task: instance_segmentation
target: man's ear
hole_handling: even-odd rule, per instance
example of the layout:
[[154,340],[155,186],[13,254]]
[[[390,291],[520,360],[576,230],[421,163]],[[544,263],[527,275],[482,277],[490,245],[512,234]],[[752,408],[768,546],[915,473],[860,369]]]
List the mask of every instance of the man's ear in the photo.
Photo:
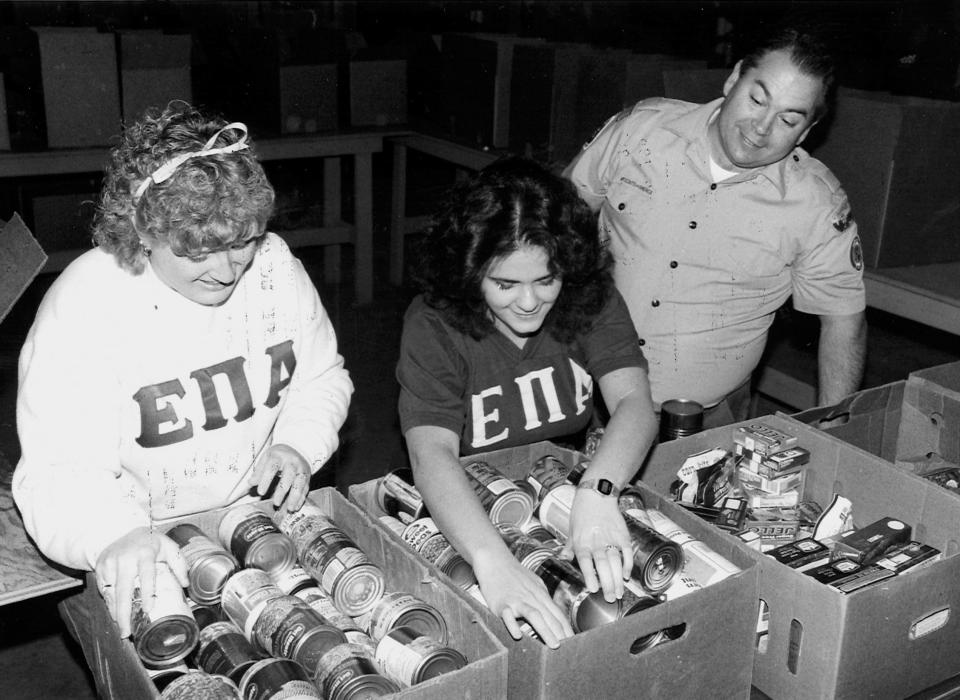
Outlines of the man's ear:
[[739,79],[741,74],[741,70],[742,60],[736,63],[731,73],[726,80],[723,89],[723,94],[725,98],[728,95],[730,91]]

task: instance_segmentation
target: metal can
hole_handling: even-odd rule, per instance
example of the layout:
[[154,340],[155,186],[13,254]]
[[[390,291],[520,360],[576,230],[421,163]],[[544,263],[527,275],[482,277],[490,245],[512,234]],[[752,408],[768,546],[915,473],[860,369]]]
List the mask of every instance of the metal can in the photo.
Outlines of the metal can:
[[199,528],[192,524],[186,523],[171,527],[167,532],[167,536],[177,543],[188,567],[188,595],[199,604],[204,605],[218,603],[225,580],[237,570],[239,564],[232,554],[216,542],[205,535]]
[[562,460],[552,455],[547,455],[537,460],[526,477],[526,482],[533,488],[538,505],[542,501],[543,497],[553,488],[566,482],[570,469]]
[[292,566],[296,560],[296,552],[290,539],[280,532],[270,517],[253,504],[245,504],[228,510],[221,520],[218,531],[219,538],[222,545],[234,554],[244,567],[255,567],[270,572],[281,571]]
[[241,700],[241,696],[237,685],[229,678],[219,675],[214,675],[198,670],[190,670],[170,682],[160,695],[161,700]]
[[463,668],[466,664],[466,659],[462,653],[411,627],[401,626],[393,629],[378,642],[376,653],[376,659],[389,675],[405,685],[412,686],[443,674]]
[[351,700],[381,696],[399,692],[400,688],[394,681],[381,674],[376,660],[372,652],[366,647],[351,643],[346,643],[336,647],[321,657],[314,683],[322,690],[325,700]]
[[602,426],[598,426],[589,430],[586,435],[583,451],[582,451],[585,458],[589,460],[592,460],[598,448],[604,434],[604,429]]
[[401,538],[419,554],[422,559],[437,566],[442,572],[451,578],[458,587],[465,588],[476,582],[476,578],[472,568],[454,548],[442,533],[432,518],[426,517],[414,521],[408,524],[400,534]]
[[372,652],[376,644],[362,628],[356,619],[342,612],[334,603],[333,599],[319,587],[313,587],[294,594],[309,605],[329,623],[344,633],[347,641],[369,647]]
[[211,623],[201,628],[198,646],[194,659],[195,665],[208,673],[226,676],[235,683],[239,683],[244,673],[255,663],[266,656],[254,647],[236,624],[228,620],[224,620]]
[[239,686],[243,700],[302,700],[323,699],[319,689],[315,686],[306,670],[298,663],[289,659],[268,658],[257,662],[244,675]]
[[144,668],[157,691],[161,693],[175,680],[186,673],[190,670],[186,664],[178,664],[178,665],[162,669],[154,669]]
[[483,507],[494,524],[503,523],[522,525],[533,514],[534,504],[529,492],[520,488],[512,481],[485,462],[477,461],[465,465],[464,469],[473,489],[478,496]]
[[548,547],[544,547],[541,542],[525,534],[520,528],[510,525],[497,525],[497,529],[508,548],[517,560],[526,568],[533,570],[544,560],[554,555],[554,550]]
[[253,627],[253,636],[260,647],[275,657],[296,660],[312,676],[315,671],[318,659],[331,648],[347,641],[342,631],[330,624],[306,602],[296,596],[285,595],[268,601]]
[[276,584],[285,594],[292,595],[299,591],[314,587],[318,585],[317,580],[299,564],[295,565],[284,571],[277,573],[272,573],[271,577]]
[[384,575],[381,569],[370,562],[366,555],[345,532],[323,515],[312,515],[307,522],[301,523],[291,530],[302,565],[320,584],[323,589],[332,596],[337,606],[346,613],[354,616],[362,614],[371,609],[384,592]]
[[134,590],[131,611],[132,638],[138,655],[146,667],[156,669],[166,668],[178,665],[192,652],[198,641],[199,629],[183,593],[183,589],[168,566],[160,564],[156,567],[154,603],[149,612],[143,610],[140,587]]
[[532,517],[521,529],[524,534],[539,541],[545,546],[557,551],[561,549],[563,544],[557,536],[544,526],[538,517]]
[[639,581],[644,590],[652,594],[660,593],[667,589],[683,567],[684,555],[680,545],[632,517],[625,517],[625,522],[633,544],[633,578]]
[[[630,654],[636,654],[651,648],[665,641],[669,638],[666,633],[666,629],[660,629],[638,638],[633,641],[630,647]],[[625,612],[625,616],[634,614],[658,605],[661,601],[657,598],[644,596],[634,596],[629,609]]]
[[438,609],[412,594],[399,591],[392,591],[384,594],[371,611],[358,620],[373,640],[378,642],[394,628],[403,626],[412,628],[423,634],[431,637],[442,644],[447,644],[447,623]]
[[462,589],[466,589],[475,584],[477,581],[473,568],[451,545],[437,554],[436,559],[432,561],[440,570],[450,578],[455,585]]
[[419,492],[415,485],[412,470],[403,468],[390,472],[379,479],[376,485],[376,500],[383,512],[398,519],[402,522],[407,523],[428,515],[427,509]]
[[547,492],[539,507],[538,517],[542,525],[559,540],[564,541],[568,538],[570,529],[570,520],[573,502],[576,491],[576,487],[569,483],[559,485]]
[[265,603],[270,599],[284,595],[267,572],[259,569],[242,569],[231,576],[227,581],[221,594],[221,608],[230,620],[242,629],[248,640],[252,640],[252,626]]
[[544,560],[535,571],[544,582],[555,603],[566,613],[574,631],[579,633],[606,624],[623,616],[624,612],[624,603],[622,599],[609,602],[604,599],[602,591],[590,592],[586,587],[580,571],[567,561],[554,558]]

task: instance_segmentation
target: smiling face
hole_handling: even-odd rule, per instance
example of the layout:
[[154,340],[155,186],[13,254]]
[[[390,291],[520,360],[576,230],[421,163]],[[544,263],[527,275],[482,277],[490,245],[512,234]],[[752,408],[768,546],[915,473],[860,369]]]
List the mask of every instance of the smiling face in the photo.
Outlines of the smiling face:
[[245,242],[240,240],[226,248],[197,255],[177,255],[166,242],[155,241],[149,244],[151,251],[149,263],[157,277],[171,288],[189,300],[205,306],[218,306],[228,300],[253,259],[261,239],[257,238]]
[[822,80],[799,71],[786,49],[767,52],[754,66],[741,73],[741,63],[736,67],[724,86],[725,99],[716,118],[709,126],[708,133],[712,154],[718,165],[727,169],[742,170],[757,168],[782,160],[801,142],[815,122],[817,108],[825,97]]
[[491,262],[481,285],[483,297],[493,316],[496,328],[519,347],[523,347],[527,338],[537,333],[542,327],[548,313],[554,305],[562,287],[562,281],[549,271],[549,257],[543,248],[536,246],[525,246]]

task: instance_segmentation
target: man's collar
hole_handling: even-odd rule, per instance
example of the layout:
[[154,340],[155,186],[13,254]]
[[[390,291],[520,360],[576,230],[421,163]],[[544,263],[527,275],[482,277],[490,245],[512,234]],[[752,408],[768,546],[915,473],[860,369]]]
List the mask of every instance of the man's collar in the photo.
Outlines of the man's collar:
[[[704,166],[708,166],[708,162],[711,152],[707,132],[708,126],[713,116],[719,109],[725,99],[721,97],[692,109],[664,122],[663,128],[673,133],[687,141],[689,145],[697,144],[703,150]],[[783,197],[786,193],[785,176],[786,161],[792,156],[788,156],[780,161],[759,168],[746,171],[729,180],[730,182],[745,181],[761,175],[767,178],[778,190]]]

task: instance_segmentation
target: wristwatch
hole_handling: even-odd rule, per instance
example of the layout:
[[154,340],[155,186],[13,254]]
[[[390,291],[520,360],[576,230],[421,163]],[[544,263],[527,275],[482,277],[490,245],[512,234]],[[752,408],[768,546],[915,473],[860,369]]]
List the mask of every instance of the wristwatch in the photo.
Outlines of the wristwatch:
[[617,486],[612,482],[604,477],[599,479],[582,479],[577,486],[578,489],[584,489],[593,490],[605,496],[609,496],[618,497],[623,488]]

